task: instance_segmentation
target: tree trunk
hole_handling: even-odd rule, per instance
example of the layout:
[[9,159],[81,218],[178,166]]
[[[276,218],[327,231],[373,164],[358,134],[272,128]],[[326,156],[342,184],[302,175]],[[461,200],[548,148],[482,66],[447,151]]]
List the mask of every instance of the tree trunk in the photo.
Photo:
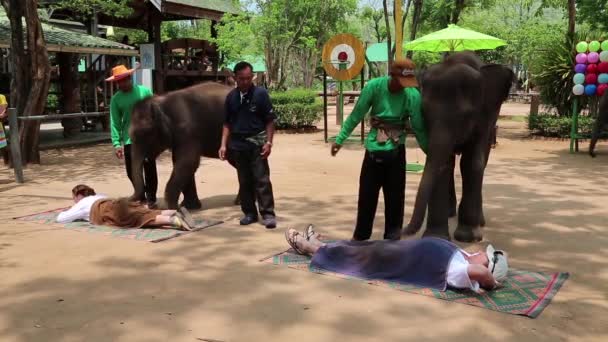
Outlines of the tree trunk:
[[568,0],[568,20],[569,18],[568,25],[568,37],[573,40],[575,33],[576,11],[576,7],[575,0]]
[[387,0],[383,0],[383,6],[385,22],[386,27],[387,39],[388,62],[389,68],[391,64],[392,66],[393,61],[392,48],[392,43],[390,27],[390,22],[388,10],[388,2]]
[[[11,26],[11,59],[14,70],[11,85],[11,97],[17,106],[17,110],[20,116],[29,116],[43,114],[48,93],[50,74],[50,69],[46,47],[40,21],[37,10],[38,0],[1,0],[2,4],[9,18]],[[20,141],[23,163],[40,163],[39,146],[39,140],[40,122],[27,120],[20,125]],[[27,52],[24,45],[22,18],[25,17]]]
[[[402,35],[401,39],[403,42],[403,38],[405,35],[405,23],[408,16],[412,1],[413,0],[406,0],[406,8],[403,14],[401,21],[401,29]],[[392,54],[395,55],[397,46],[396,47],[396,43],[392,50]],[[397,5],[399,1],[395,1],[395,5]],[[395,40],[397,41],[397,39],[395,36]]]
[[465,0],[455,0],[455,6],[453,10],[450,22],[452,24],[457,24],[459,20],[460,16],[461,13],[465,6]]
[[[78,76],[78,72],[77,68],[79,59],[77,54],[67,53],[57,53],[60,72],[61,81],[61,104],[60,109],[62,113],[75,113],[81,111],[80,84]],[[64,137],[70,137],[78,134],[83,124],[82,118],[69,118],[60,120],[64,130]]]
[[[417,31],[421,14],[423,2],[423,0],[414,0],[414,8],[413,13],[412,26],[410,34],[410,40],[412,41],[416,39]],[[413,56],[413,51],[408,51],[407,54],[407,58],[412,58]]]

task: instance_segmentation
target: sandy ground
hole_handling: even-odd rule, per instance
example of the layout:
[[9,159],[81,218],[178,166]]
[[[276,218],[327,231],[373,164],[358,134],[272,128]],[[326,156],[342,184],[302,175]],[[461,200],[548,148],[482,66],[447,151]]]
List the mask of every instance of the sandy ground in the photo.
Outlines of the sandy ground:
[[[363,150],[356,142],[347,145],[336,158],[331,158],[322,134],[278,134],[270,163],[280,224],[276,230],[267,230],[261,225],[239,227],[240,208],[231,205],[237,186],[236,175],[229,165],[216,160],[202,160],[196,182],[205,209],[196,215],[227,221],[223,225],[158,244],[74,232],[53,226],[13,221],[8,218],[68,205],[71,186],[83,182],[113,196],[130,195],[131,188],[120,162],[113,157],[111,145],[43,152],[43,165],[26,169],[26,184],[19,186],[12,183],[12,171],[0,168],[0,204],[3,208],[0,232],[0,341],[411,341],[432,340],[471,341],[608,341],[608,237],[606,195],[608,191],[608,143],[600,143],[598,159],[592,159],[584,153],[569,155],[567,141],[526,140],[523,122],[500,121],[499,146],[494,150],[486,173],[484,193],[486,216],[485,240],[509,251],[512,268],[571,272],[571,276],[549,307],[536,319],[507,315],[479,308],[260,263],[259,259],[287,248],[282,234],[288,226],[302,228],[311,221],[320,231],[338,238],[349,238],[354,224],[358,178]],[[410,216],[420,175],[408,174],[406,219]],[[170,157],[165,153],[159,162],[160,194],[170,172]],[[424,161],[412,138],[408,141],[408,161]],[[373,237],[381,238],[384,223],[381,203]]]

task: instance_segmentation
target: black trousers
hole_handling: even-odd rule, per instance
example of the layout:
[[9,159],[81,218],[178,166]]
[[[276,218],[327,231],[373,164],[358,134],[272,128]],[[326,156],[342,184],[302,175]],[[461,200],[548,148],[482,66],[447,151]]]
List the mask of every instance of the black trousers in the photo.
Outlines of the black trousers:
[[[144,180],[145,200],[148,202],[156,202],[156,195],[158,186],[157,169],[156,165],[155,160],[150,160],[146,158],[143,163],[144,175]],[[124,145],[124,155],[125,165],[128,177],[131,181],[133,185],[133,182],[131,164],[131,155],[132,157],[131,144],[127,145]]]
[[253,216],[257,216],[256,200],[259,207],[259,213],[263,216],[275,216],[274,207],[274,200],[269,167],[268,160],[261,157],[261,148],[258,147],[254,149],[244,150],[236,150],[232,149],[229,151],[230,157],[234,162],[236,166],[240,188],[239,193],[241,204],[241,208],[244,214]]
[[371,237],[378,201],[379,192],[381,188],[384,194],[385,210],[385,228],[384,239],[396,240],[400,239],[404,215],[405,187],[405,148],[402,144],[397,150],[386,152],[372,152],[366,151],[362,166],[360,178],[357,219],[356,227],[354,232],[353,239],[358,240],[366,240]]

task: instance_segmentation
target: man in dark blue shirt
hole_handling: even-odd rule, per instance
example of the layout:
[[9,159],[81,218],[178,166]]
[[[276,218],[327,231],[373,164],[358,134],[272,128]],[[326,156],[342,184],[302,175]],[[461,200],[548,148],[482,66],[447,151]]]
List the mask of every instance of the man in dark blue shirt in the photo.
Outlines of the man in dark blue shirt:
[[258,221],[256,197],[264,225],[270,229],[276,227],[276,223],[272,185],[270,181],[268,158],[271,153],[274,130],[274,120],[276,119],[268,93],[264,88],[253,86],[253,67],[248,62],[239,62],[234,68],[237,87],[227,95],[225,104],[226,108],[226,118],[223,129],[221,148],[219,152],[220,159],[225,160],[228,152],[235,162],[240,186],[239,194],[241,202],[241,209],[245,215],[240,221],[240,225],[248,225]]

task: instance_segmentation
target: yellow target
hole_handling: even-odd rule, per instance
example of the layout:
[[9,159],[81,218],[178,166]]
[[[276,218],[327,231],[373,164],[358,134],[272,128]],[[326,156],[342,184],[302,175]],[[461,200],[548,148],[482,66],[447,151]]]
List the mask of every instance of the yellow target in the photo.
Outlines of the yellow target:
[[365,62],[365,50],[362,42],[354,36],[350,34],[338,34],[330,39],[323,47],[322,58],[324,68],[329,76],[340,81],[347,81],[352,79],[361,72]]

